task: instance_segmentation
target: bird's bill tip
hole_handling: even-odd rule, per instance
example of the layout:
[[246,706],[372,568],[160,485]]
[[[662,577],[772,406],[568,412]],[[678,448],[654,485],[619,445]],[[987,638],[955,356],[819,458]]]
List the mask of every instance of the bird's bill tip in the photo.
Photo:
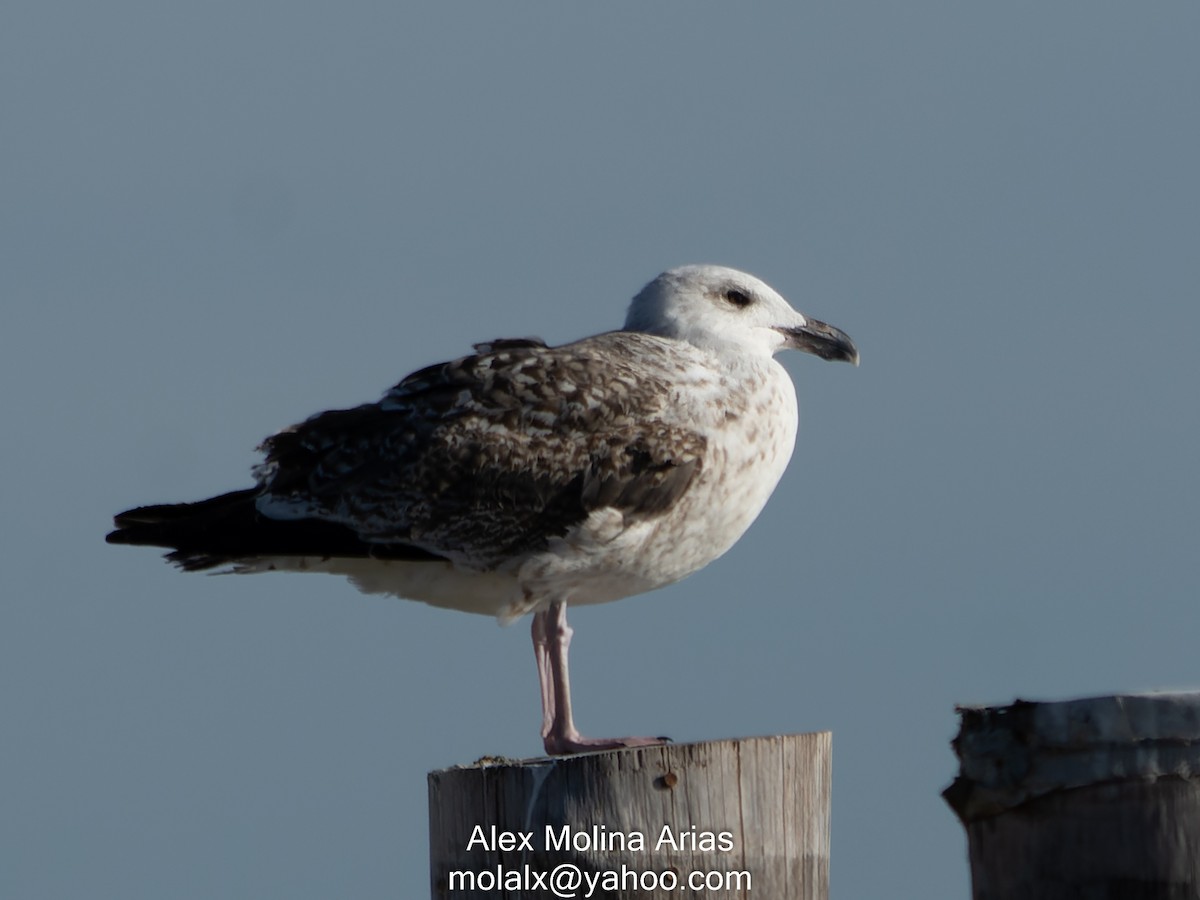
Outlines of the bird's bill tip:
[[807,319],[804,325],[782,329],[788,347],[810,353],[826,360],[845,361],[858,367],[860,358],[857,347],[849,336],[838,328],[813,319]]

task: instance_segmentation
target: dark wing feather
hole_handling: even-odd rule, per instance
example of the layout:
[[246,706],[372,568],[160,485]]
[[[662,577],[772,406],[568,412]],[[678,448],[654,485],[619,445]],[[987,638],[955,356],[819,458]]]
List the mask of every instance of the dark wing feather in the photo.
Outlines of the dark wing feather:
[[[697,432],[668,420],[672,362],[663,341],[643,335],[608,334],[556,349],[531,340],[493,341],[485,352],[421,370],[403,380],[376,404],[321,414],[264,442],[265,462],[257,471],[264,490],[258,507],[272,517],[322,519],[351,527],[363,540],[408,544],[485,569],[511,557],[544,547],[549,537],[562,535],[598,507],[614,507],[630,519],[661,515],[687,488],[701,468],[706,441]],[[661,361],[647,372],[647,357]]]
[[254,488],[231,492],[194,503],[165,504],[135,508],[116,515],[114,524],[117,528],[106,536],[109,543],[166,547],[173,550],[166,557],[185,570],[196,571],[229,564],[252,557],[307,556],[320,558],[341,557],[365,557],[414,561],[426,561],[439,558],[421,549],[398,543],[381,544],[365,542],[351,529],[341,524],[313,519],[276,521],[260,514],[254,504],[260,491]]

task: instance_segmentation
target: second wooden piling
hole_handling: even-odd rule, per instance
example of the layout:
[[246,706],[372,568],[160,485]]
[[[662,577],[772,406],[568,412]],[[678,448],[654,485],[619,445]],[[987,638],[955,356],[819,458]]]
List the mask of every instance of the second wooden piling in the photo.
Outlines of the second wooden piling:
[[974,900],[1200,900],[1200,693],[1162,693],[1100,697],[1053,703],[1018,702],[1004,707],[961,708],[961,730],[953,745],[961,761],[961,774],[943,795],[967,828]]

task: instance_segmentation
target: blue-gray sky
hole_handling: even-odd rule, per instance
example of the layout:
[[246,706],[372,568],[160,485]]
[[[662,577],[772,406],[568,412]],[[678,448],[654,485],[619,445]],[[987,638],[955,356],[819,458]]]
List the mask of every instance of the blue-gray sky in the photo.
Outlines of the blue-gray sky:
[[574,614],[573,674],[580,726],[589,733],[666,733],[681,741],[824,729],[834,730],[834,897],[966,897],[965,840],[937,792],[953,777],[954,703],[1197,685],[1200,390],[1199,6],[1194,3],[489,4],[10,2],[0,15],[0,398],[6,564],[0,571],[0,895],[16,898],[419,897],[426,891],[425,772],[486,754],[535,755],[540,717],[528,629],[358,593],[332,577],[184,577],[149,552],[103,545],[110,514],[133,503],[192,499],[246,484],[260,438],[319,409],[370,400],[413,368],[463,353],[473,340],[534,334],[559,342],[620,325],[629,296],[664,267],[719,262],[758,273],[804,311],[849,331],[863,352],[861,369],[787,357],[801,400],[801,432],[793,464],[760,520],[729,555],[679,586]]

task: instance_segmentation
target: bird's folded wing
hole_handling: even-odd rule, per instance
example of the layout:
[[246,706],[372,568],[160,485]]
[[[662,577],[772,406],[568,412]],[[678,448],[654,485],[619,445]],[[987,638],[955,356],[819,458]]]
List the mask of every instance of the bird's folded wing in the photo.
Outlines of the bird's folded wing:
[[706,439],[672,411],[669,350],[660,339],[614,332],[556,349],[527,339],[491,342],[479,353],[422,370],[404,379],[377,403],[319,414],[264,441],[265,462],[256,470],[263,492],[258,501],[259,512],[273,518],[315,518],[347,525],[366,541],[405,543],[483,570],[543,547],[602,506],[618,509],[628,521],[661,514],[685,492],[701,469]]

